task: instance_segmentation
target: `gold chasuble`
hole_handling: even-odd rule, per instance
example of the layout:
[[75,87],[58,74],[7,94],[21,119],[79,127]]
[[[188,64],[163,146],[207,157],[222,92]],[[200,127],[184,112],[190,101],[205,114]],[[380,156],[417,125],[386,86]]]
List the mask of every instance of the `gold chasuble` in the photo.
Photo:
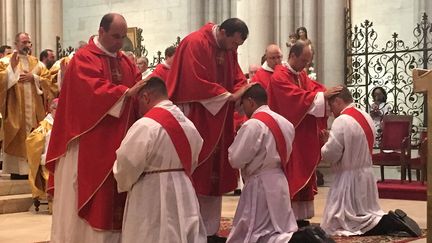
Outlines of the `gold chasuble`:
[[[26,160],[27,156],[25,141],[29,133],[38,126],[39,122],[43,120],[46,114],[47,100],[51,100],[57,96],[57,88],[52,84],[49,71],[38,61],[36,57],[30,56],[19,55],[19,61],[14,74],[9,65],[9,61],[12,55],[8,55],[0,60],[0,111],[3,118],[3,131],[4,133],[3,146],[5,154],[16,158]],[[20,74],[27,72],[33,73],[34,82],[24,82],[18,81]],[[6,171],[6,173],[19,173],[14,171]],[[6,159],[5,162],[9,163]]]

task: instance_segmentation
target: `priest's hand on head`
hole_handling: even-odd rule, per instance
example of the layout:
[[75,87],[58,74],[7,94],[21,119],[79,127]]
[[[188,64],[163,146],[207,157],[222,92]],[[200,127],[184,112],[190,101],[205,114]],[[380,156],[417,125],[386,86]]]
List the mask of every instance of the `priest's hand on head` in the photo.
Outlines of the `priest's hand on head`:
[[24,71],[24,73],[20,74],[19,80],[17,81],[22,82],[34,82],[34,77],[32,73],[30,72]]
[[338,85],[340,86],[335,86],[328,89],[324,92],[324,97],[327,99],[333,96],[334,95],[339,94],[343,87],[343,86]]
[[65,59],[64,57],[60,62],[60,69],[63,74],[64,74],[65,71],[68,65],[68,64]]
[[146,79],[138,81],[135,85],[127,90],[125,96],[126,94],[126,98],[127,97],[135,96],[141,88],[141,87],[145,85],[148,79],[147,77]]
[[234,93],[233,92],[229,98],[229,101],[233,101],[235,102],[239,100],[246,90],[250,88],[251,86],[255,84],[256,83],[251,83],[247,84],[242,87]]
[[16,66],[17,66],[19,62],[19,58],[18,53],[15,49],[11,57],[9,62],[13,71],[14,72],[15,72]]

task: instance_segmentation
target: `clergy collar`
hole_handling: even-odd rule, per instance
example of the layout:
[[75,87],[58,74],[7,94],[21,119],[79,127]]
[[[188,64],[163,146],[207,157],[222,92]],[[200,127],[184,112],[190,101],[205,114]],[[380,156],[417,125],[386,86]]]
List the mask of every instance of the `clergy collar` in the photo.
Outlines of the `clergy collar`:
[[218,25],[214,25],[212,28],[212,34],[218,47],[220,48],[220,45],[217,38],[217,32],[219,28],[219,27]]
[[269,66],[266,60],[262,65],[261,67],[265,70],[270,72],[274,72],[274,69],[270,67]]
[[289,65],[288,61],[287,63],[283,63],[290,71],[291,72],[296,75],[299,75],[301,73],[296,71]]
[[117,57],[117,54],[116,53],[112,53],[105,49],[102,45],[98,40],[98,36],[94,36],[93,40],[96,46],[106,54],[109,56],[113,57]]
[[171,69],[171,66],[164,61],[166,60],[163,60],[161,64],[165,66],[167,69]]

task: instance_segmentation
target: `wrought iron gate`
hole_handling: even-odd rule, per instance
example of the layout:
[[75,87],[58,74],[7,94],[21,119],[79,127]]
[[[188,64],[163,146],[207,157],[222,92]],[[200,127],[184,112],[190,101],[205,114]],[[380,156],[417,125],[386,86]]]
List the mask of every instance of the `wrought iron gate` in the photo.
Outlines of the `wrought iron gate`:
[[422,20],[414,27],[413,32],[414,41],[411,46],[407,45],[403,40],[399,39],[398,34],[394,33],[389,41],[387,41],[384,47],[379,47],[376,41],[378,38],[378,34],[373,28],[373,22],[366,20],[358,26],[352,27],[349,12],[347,9],[346,17],[345,83],[352,93],[355,102],[359,108],[369,111],[372,100],[371,93],[373,88],[379,86],[383,87],[387,93],[387,103],[390,107],[392,113],[413,115],[413,144],[417,144],[419,136],[419,128],[426,126],[425,102],[424,95],[413,92],[412,68],[422,68],[427,69],[432,67],[432,25],[429,21],[426,13],[422,15]]

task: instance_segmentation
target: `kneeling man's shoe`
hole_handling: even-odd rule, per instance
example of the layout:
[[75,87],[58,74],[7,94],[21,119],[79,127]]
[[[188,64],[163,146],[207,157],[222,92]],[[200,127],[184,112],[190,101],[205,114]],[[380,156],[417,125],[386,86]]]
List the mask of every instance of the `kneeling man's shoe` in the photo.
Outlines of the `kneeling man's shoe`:
[[305,227],[303,230],[307,241],[305,242],[312,243],[335,243],[335,242],[328,234],[327,235],[323,229],[318,226],[312,226],[308,227]]
[[388,216],[389,214],[390,219],[398,225],[398,229],[402,231],[404,231],[408,233],[413,237],[417,237],[421,236],[422,233],[420,228],[416,222],[414,220],[407,216],[407,214],[403,211],[399,209],[397,209],[393,212],[394,211],[389,211]]

